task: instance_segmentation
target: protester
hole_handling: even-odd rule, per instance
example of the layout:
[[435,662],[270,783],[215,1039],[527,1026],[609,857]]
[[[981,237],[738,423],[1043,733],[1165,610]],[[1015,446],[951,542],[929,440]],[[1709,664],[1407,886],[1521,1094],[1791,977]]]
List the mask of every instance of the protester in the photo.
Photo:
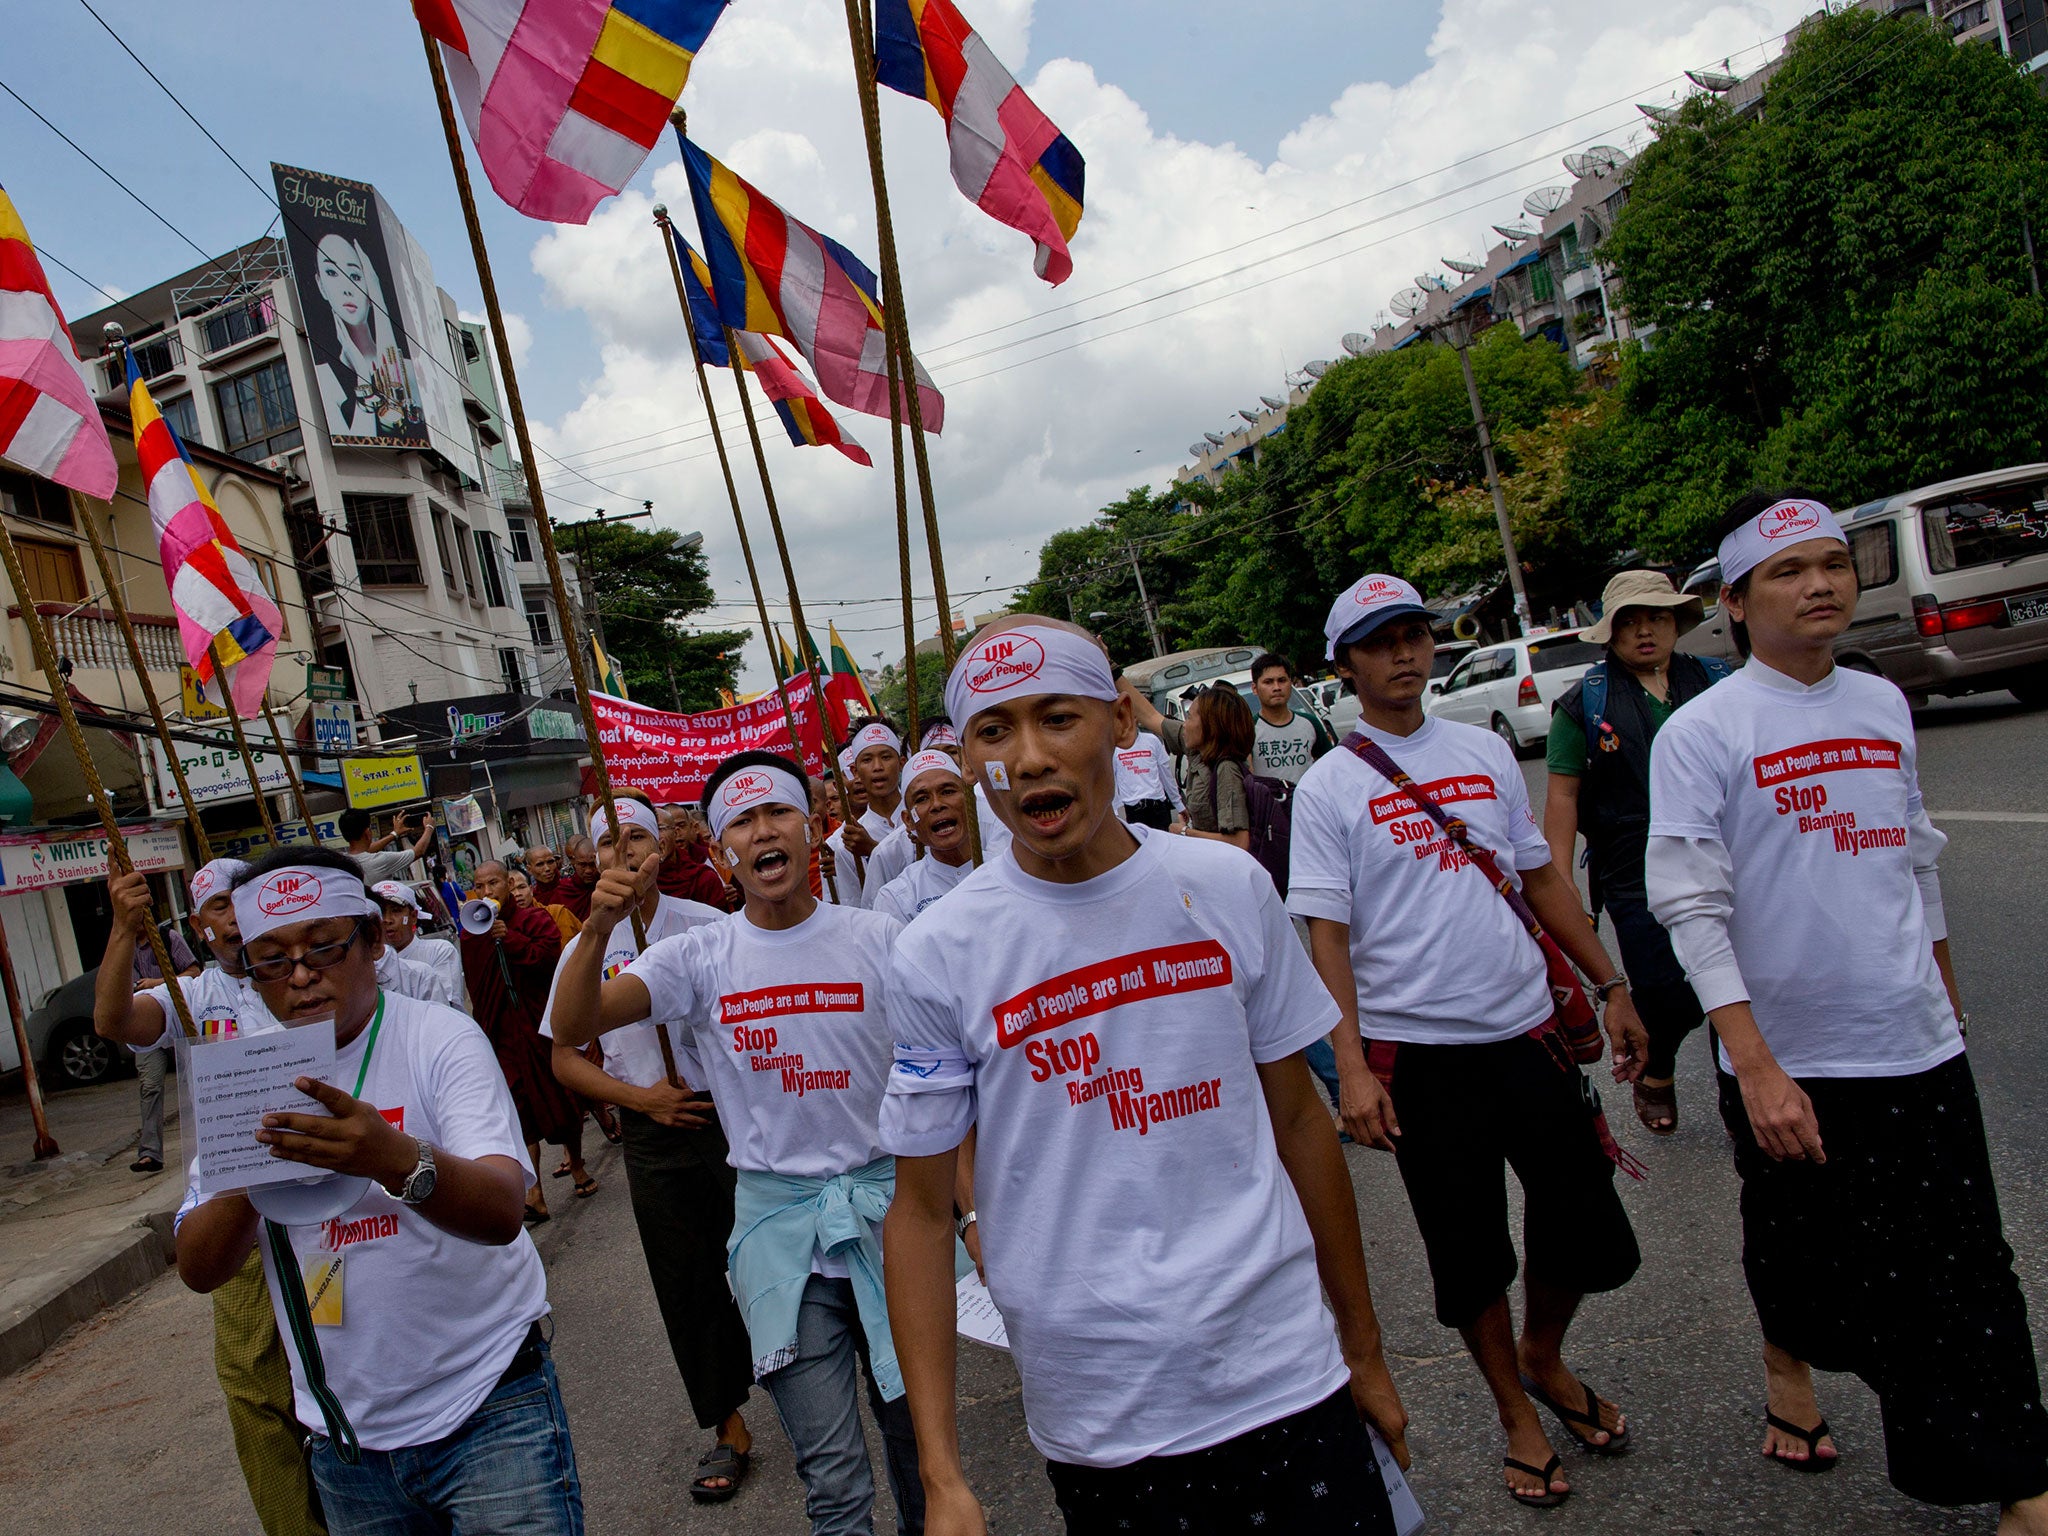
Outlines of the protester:
[[[676,1043],[684,1080],[708,1086],[727,1132],[737,1174],[733,1236],[728,1246],[732,1287],[748,1331],[755,1375],[767,1387],[795,1450],[813,1536],[870,1532],[874,1486],[857,1408],[856,1359],[881,1431],[901,1533],[924,1530],[923,1490],[883,1292],[880,1224],[893,1193],[894,1165],[876,1144],[877,1115],[890,1064],[886,967],[898,923],[879,914],[818,903],[803,878],[811,832],[809,789],[799,765],[769,752],[747,751],[724,760],[708,779],[702,802],[715,837],[746,896],[743,912],[652,945],[621,974],[601,983],[602,948],[577,946],[559,974],[555,1028],[567,1044],[646,1019],[688,1021],[688,1036]],[[615,867],[601,876],[586,933],[604,939],[645,894],[645,880]]]
[[410,846],[385,851],[403,838],[406,828],[405,814],[395,814],[392,832],[374,838],[375,820],[368,812],[351,807],[341,812],[338,825],[349,855],[357,860],[368,883],[407,879],[415,861],[426,857],[434,844],[434,820],[430,813],[422,812],[417,836]]
[[394,923],[402,928],[416,918],[416,908],[402,898],[387,894],[388,890],[407,891],[396,882],[380,882],[372,890],[372,899],[379,904],[380,928],[387,936],[374,965],[379,986],[401,995],[458,1009],[462,1007],[462,993],[438,968],[426,963],[424,954],[404,955],[387,934]]
[[560,937],[564,945],[581,931],[581,922],[567,907],[559,905],[544,905],[537,900],[530,877],[519,870],[507,870],[514,906],[522,910],[536,908],[545,912],[556,925]]
[[[888,978],[897,1057],[882,1112],[882,1144],[898,1154],[898,1194],[886,1230],[887,1277],[935,1533],[987,1530],[962,1468],[956,1433],[953,1247],[956,1201],[980,1232],[988,1287],[1008,1326],[1028,1423],[1071,1531],[1391,1532],[1391,1515],[1361,1411],[1400,1449],[1406,1419],[1382,1356],[1350,1180],[1300,1050],[1337,1023],[1261,866],[1236,854],[1126,826],[1114,817],[1114,749],[1130,724],[1098,642],[1074,626],[1032,617],[983,630],[953,668],[947,695],[968,759],[1014,836],[1007,858],[984,864],[901,934]],[[978,1188],[962,1190],[957,1149],[972,1129],[979,1143]]]
[[821,871],[827,863],[833,868],[840,891],[836,899],[839,904],[859,906],[861,889],[864,881],[866,858],[847,847],[847,838],[857,833],[860,821],[868,809],[865,788],[853,768],[857,752],[849,745],[837,753],[837,767],[846,787],[846,797],[851,801],[850,812],[828,834],[819,855]]
[[926,853],[880,890],[870,907],[906,924],[960,883],[971,870],[967,834],[967,788],[957,761],[944,751],[926,749],[907,759],[900,779],[907,828],[914,832]]
[[568,841],[565,849],[570,873],[560,881],[557,903],[566,907],[580,921],[587,917],[590,895],[598,877],[594,848],[589,837],[579,834]]
[[1552,716],[1546,758],[1549,774],[1543,827],[1556,864],[1569,876],[1574,866],[1577,833],[1585,832],[1592,912],[1606,911],[1612,920],[1632,995],[1649,1035],[1646,1069],[1633,1085],[1636,1117],[1654,1134],[1671,1135],[1677,1127],[1675,1073],[1678,1048],[1704,1017],[1665,932],[1648,910],[1643,871],[1650,819],[1649,781],[1651,742],[1673,711],[1730,673],[1724,662],[1674,652],[1676,639],[1702,621],[1701,600],[1676,591],[1667,575],[1638,569],[1615,574],[1602,593],[1602,618],[1580,637],[1608,651],[1564,694]]
[[[149,1176],[162,1171],[164,1151],[163,1093],[169,1062],[167,1049],[152,1045],[134,1048],[140,1100],[140,1124],[136,1157],[128,1171]],[[138,993],[156,988],[164,979],[152,948],[146,941],[136,944],[132,968],[132,989]],[[177,975],[188,979],[201,973],[200,964],[174,925],[162,925],[165,948]]]
[[[1293,799],[1290,910],[1308,921],[1314,961],[1344,1020],[1334,1037],[1344,1126],[1356,1140],[1394,1152],[1428,1256],[1438,1322],[1459,1330],[1496,1403],[1507,1438],[1505,1485],[1518,1503],[1553,1506],[1571,1491],[1530,1400],[1545,1404],[1582,1448],[1617,1455],[1630,1443],[1624,1415],[1571,1373],[1560,1356],[1567,1328],[1584,1294],[1618,1289],[1639,1267],[1638,1245],[1613,1184],[1612,1142],[1573,1056],[1599,1040],[1569,1041],[1557,1027],[1545,955],[1526,925],[1534,917],[1604,999],[1617,1079],[1638,1075],[1647,1043],[1625,987],[1538,830],[1514,754],[1490,731],[1423,715],[1434,650],[1428,611],[1407,581],[1369,574],[1335,599],[1325,626],[1331,660],[1361,702],[1360,730],[1306,772]],[[1523,1326],[1516,1339],[1507,1293],[1517,1269],[1502,1175],[1511,1166],[1525,1193]],[[1451,807],[1441,825],[1427,805]],[[1494,886],[1495,860],[1512,867]]]
[[[261,1263],[252,1251],[238,1271],[213,1290],[214,1360],[240,1467],[259,1522],[267,1536],[321,1536],[326,1531],[295,1412],[292,1376],[266,1294]],[[178,984],[195,1025],[227,1039],[278,1027],[242,966],[242,942],[231,893],[232,881],[247,865],[224,857],[203,865],[190,882],[190,908],[195,928],[218,964]],[[169,1056],[178,1026],[176,1007],[165,984],[135,994],[112,983],[127,972],[151,916],[153,899],[146,874],[111,873],[107,887],[114,920],[95,986],[94,1028],[102,1037]]]
[[902,739],[892,724],[877,717],[864,717],[851,725],[849,742],[842,763],[860,783],[867,805],[857,818],[846,823],[842,845],[864,863],[861,870],[864,889],[866,877],[865,862],[873,858],[877,847],[902,821],[899,778],[903,760]]
[[1312,713],[1302,715],[1291,707],[1296,680],[1288,661],[1270,651],[1256,658],[1251,667],[1252,683],[1259,707],[1254,722],[1254,740],[1250,756],[1252,773],[1297,784],[1312,762],[1336,745],[1328,727]]
[[1754,493],[1737,501],[1720,524],[1721,604],[1746,637],[1751,657],[1741,672],[1676,712],[1652,745],[1648,896],[1719,1039],[1720,1105],[1740,1175],[1745,1272],[1766,1343],[1768,1454],[1813,1469],[1827,1432],[1802,1362],[1858,1374],[1880,1397],[1890,1482],[1908,1496],[1944,1506],[1998,1501],[2004,1536],[2048,1531],[2048,1438],[2026,1309],[2004,1234],[1950,956],[1936,860],[1946,840],[1927,817],[1917,779],[1917,745],[1907,701],[1891,682],[1836,666],[1833,645],[1855,617],[1859,577],[1841,525],[1828,508],[1801,491]]
[[[552,1064],[557,1079],[583,1099],[618,1106],[628,1187],[641,1246],[672,1353],[700,1428],[714,1432],[714,1444],[698,1461],[690,1493],[700,1503],[724,1502],[737,1494],[749,1468],[753,1440],[743,1415],[753,1376],[745,1330],[726,1279],[725,1241],[733,1226],[734,1173],[727,1160],[730,1150],[710,1100],[698,1089],[671,1082],[656,1030],[668,1030],[671,1053],[688,1032],[685,1021],[665,1019],[627,1025],[596,1037],[600,1063],[555,1037]],[[660,836],[651,804],[636,791],[614,788],[622,833],[615,839],[603,810],[594,806],[591,819],[600,871],[619,869],[644,878],[650,859],[659,864]],[[722,910],[645,888],[638,907],[650,945],[724,918]],[[611,928],[600,967],[606,977],[622,972],[640,956],[629,920]],[[556,989],[584,940],[580,933],[564,951]],[[551,994],[541,1032],[554,1038],[555,997]]]
[[234,909],[252,976],[269,1014],[283,1023],[332,1015],[337,1045],[333,1083],[300,1078],[306,1111],[265,1115],[258,1136],[278,1158],[371,1181],[362,1198],[331,1221],[290,1227],[262,1220],[246,1195],[188,1196],[177,1220],[177,1266],[187,1286],[205,1294],[229,1282],[255,1250],[283,1333],[326,1521],[337,1536],[408,1529],[519,1531],[575,1536],[583,1524],[574,1452],[541,1321],[548,1315],[545,1272],[518,1216],[532,1168],[523,1158],[513,1107],[483,1039],[460,1013],[379,989],[373,965],[383,943],[379,905],[368,896],[353,859],[318,848],[278,850],[235,876]]
[[1134,715],[1117,746],[1115,762],[1116,796],[1125,821],[1164,831],[1171,829],[1175,819],[1187,812],[1164,742],[1153,732],[1139,729]]
[[1186,760],[1189,770],[1183,831],[1193,836],[1218,839],[1248,851],[1250,847],[1250,807],[1245,785],[1247,765],[1254,738],[1251,712],[1235,689],[1224,685],[1196,691],[1183,721],[1164,717],[1146,701],[1143,708],[1151,713],[1148,729],[1156,730],[1170,750]]
[[435,972],[442,980],[442,994],[434,999],[462,1010],[468,1006],[460,954],[451,942],[418,934],[418,924],[422,913],[418,896],[410,885],[397,881],[386,881],[374,883],[371,890],[383,907],[386,948]]
[[564,874],[563,862],[553,848],[542,843],[525,848],[520,859],[532,883],[535,899],[544,907],[558,905],[571,908],[572,885]]
[[692,807],[681,805],[660,806],[657,812],[668,847],[660,869],[660,888],[663,894],[723,910],[728,892],[726,881],[711,864],[709,828]]
[[[476,871],[476,893],[498,905],[492,927],[482,934],[464,932],[461,953],[476,1020],[491,1041],[518,1114],[529,1162],[537,1167],[542,1140],[564,1148],[577,1195],[586,1197],[597,1190],[582,1157],[583,1106],[554,1078],[551,1046],[538,1032],[541,1011],[551,988],[563,941],[554,920],[540,907],[517,908],[506,866],[491,860]],[[550,1220],[544,1189],[536,1179],[529,1196],[526,1220],[535,1225]]]
[[[871,908],[875,906],[882,891],[920,857],[921,844],[906,815],[902,815],[899,808],[899,822],[882,838],[866,861],[861,893],[861,904]],[[947,717],[942,713],[921,721],[918,752],[934,751],[950,757],[957,765],[959,758],[958,737]],[[899,791],[903,782],[899,767]]]

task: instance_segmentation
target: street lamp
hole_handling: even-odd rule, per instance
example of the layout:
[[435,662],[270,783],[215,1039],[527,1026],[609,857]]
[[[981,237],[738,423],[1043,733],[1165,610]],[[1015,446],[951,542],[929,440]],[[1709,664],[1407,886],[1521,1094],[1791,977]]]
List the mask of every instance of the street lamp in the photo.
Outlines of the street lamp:
[[1489,427],[1484,412],[1469,354],[1475,328],[1471,303],[1455,308],[1432,328],[1457,351],[1491,494],[1511,588],[1518,627],[1525,635],[1531,627],[1531,612],[1498,473]]

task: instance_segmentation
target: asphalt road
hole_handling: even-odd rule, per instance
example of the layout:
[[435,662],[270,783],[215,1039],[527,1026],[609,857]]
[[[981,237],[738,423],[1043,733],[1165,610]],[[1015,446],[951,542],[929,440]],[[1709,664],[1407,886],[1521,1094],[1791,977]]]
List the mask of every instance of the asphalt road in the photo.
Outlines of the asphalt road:
[[[1567,1457],[1577,1497],[1550,1515],[1510,1507],[1499,1487],[1500,1437],[1485,1393],[1454,1335],[1434,1324],[1421,1248],[1390,1157],[1349,1149],[1391,1361],[1413,1417],[1414,1483],[1433,1533],[1487,1533],[1553,1527],[1588,1533],[1778,1533],[1847,1536],[1992,1530],[1991,1510],[1941,1511],[1911,1504],[1888,1489],[1874,1398],[1853,1378],[1823,1377],[1822,1397],[1845,1457],[1828,1478],[1797,1477],[1759,1458],[1761,1379],[1753,1317],[1739,1271],[1734,1179],[1713,1105],[1704,1043],[1692,1042],[1681,1064],[1681,1131],[1669,1141],[1652,1140],[1617,1103],[1616,1130],[1653,1167],[1650,1182],[1624,1190],[1646,1256],[1643,1271],[1622,1293],[1589,1301],[1571,1337],[1571,1363],[1630,1413],[1639,1449],[1621,1460]],[[207,1536],[253,1529],[211,1372],[209,1309],[168,1275],[0,1385],[0,1500],[18,1529]],[[1955,954],[1974,1023],[1971,1054],[1986,1108],[2010,1241],[2037,1321],[2048,1314],[2048,1191],[2035,1172],[2048,1162],[2048,1121],[2030,1108],[2048,1088],[2048,950],[2041,942],[2042,885],[2048,874],[2048,713],[2024,713],[2001,696],[1932,708],[1921,717],[1921,770],[1928,804],[1952,839],[1942,865]],[[570,1201],[565,1184],[550,1185],[561,1216],[541,1232],[558,1322],[555,1350],[569,1404],[591,1531],[604,1536],[802,1533],[801,1492],[765,1398],[756,1395],[756,1474],[736,1503],[714,1511],[689,1504],[688,1471],[702,1447],[660,1332],[614,1152],[593,1161],[604,1188],[593,1201]],[[999,1536],[1059,1531],[1040,1462],[1027,1441],[1008,1357],[962,1343],[961,1418],[965,1458]],[[894,1529],[885,1494],[877,1530]]]

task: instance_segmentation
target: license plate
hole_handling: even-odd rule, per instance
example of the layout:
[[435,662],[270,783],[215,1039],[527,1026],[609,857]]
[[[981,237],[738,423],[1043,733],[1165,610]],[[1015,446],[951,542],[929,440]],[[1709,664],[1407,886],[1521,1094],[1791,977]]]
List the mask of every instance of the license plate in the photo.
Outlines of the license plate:
[[2048,590],[2005,599],[2005,607],[2008,623],[2014,625],[2048,619]]

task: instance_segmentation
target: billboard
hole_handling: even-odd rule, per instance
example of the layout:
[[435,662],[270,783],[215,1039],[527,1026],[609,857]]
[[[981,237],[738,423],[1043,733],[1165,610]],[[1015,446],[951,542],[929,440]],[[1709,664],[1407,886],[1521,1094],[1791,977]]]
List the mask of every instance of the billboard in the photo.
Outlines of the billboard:
[[272,167],[298,303],[312,356],[321,422],[334,446],[436,451],[472,480],[482,479],[464,415],[458,370],[429,260],[372,185],[275,163]]

